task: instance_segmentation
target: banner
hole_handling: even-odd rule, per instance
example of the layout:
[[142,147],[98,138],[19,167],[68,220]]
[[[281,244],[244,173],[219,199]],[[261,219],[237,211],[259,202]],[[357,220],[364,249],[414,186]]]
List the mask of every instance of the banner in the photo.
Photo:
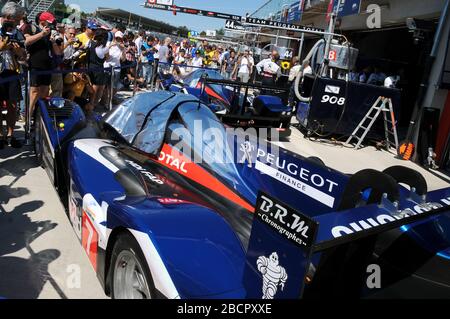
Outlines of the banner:
[[304,8],[305,0],[301,0],[291,5],[289,13],[287,22],[290,23],[296,22],[300,22],[302,18]]
[[173,0],[148,0],[147,2],[150,4],[154,4],[167,5],[172,6],[173,4]]
[[360,13],[361,5],[361,1],[363,0],[331,0],[328,9],[328,16],[333,12],[338,12],[338,17],[343,17],[358,14]]
[[227,20],[225,24],[225,29],[228,30],[245,31],[245,28],[240,22],[231,20]]

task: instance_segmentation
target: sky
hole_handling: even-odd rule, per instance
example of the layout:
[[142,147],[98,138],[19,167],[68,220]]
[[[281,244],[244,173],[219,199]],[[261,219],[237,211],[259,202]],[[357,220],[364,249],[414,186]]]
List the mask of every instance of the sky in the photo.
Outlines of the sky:
[[[165,12],[160,10],[146,9],[141,6],[146,0],[66,0],[66,4],[77,4],[81,6],[81,10],[85,12],[94,12],[97,7],[117,8],[129,11],[153,19],[165,22],[177,26],[187,26],[189,30],[199,31],[220,29],[224,27],[225,20],[197,16],[185,14],[178,14],[175,16],[170,12]],[[243,16],[247,13],[252,13],[268,0],[174,0],[175,5],[186,7],[194,8],[239,15]]]

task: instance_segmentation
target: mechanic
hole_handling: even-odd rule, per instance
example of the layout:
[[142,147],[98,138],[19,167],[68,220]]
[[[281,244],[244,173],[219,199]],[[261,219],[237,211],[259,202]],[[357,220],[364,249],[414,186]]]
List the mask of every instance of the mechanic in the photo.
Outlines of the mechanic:
[[[19,74],[19,61],[26,61],[26,53],[24,47],[24,43],[25,39],[23,35],[16,27],[25,14],[25,9],[14,2],[9,2],[4,5],[1,12],[0,23],[1,36],[0,34],[0,53],[2,60],[2,70],[0,74],[0,79],[5,79]],[[20,79],[14,79],[0,85],[0,99],[2,103],[0,106],[0,149],[4,148],[5,144],[15,148],[19,148],[23,145],[14,137],[14,132],[17,116],[17,103],[22,99]],[[6,141],[3,137],[3,131],[2,126],[4,114],[6,118],[7,130]]]
[[[265,59],[258,63],[256,67],[258,74],[262,75],[263,79],[262,84],[266,86],[275,86],[277,80],[281,75],[281,68],[278,64],[280,57],[279,53],[275,49],[272,53],[270,58]],[[260,93],[265,94],[263,91]]]

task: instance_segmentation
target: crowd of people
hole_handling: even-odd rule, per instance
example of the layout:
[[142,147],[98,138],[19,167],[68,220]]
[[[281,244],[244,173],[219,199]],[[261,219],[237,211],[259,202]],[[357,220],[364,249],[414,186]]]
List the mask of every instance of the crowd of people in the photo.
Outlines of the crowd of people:
[[[180,77],[198,68],[211,68],[221,73],[225,79],[249,82],[256,72],[261,74],[266,84],[273,84],[274,79],[280,75],[279,56],[275,51],[270,58],[256,64],[252,52],[248,50],[242,52],[235,48],[212,44],[207,41],[191,42],[186,39],[174,41],[169,37],[161,39],[143,31],[135,33],[127,31],[125,27],[101,25],[95,20],[86,21],[81,27],[59,23],[51,12],[42,12],[37,15],[35,21],[28,21],[25,9],[15,2],[10,1],[3,6],[0,19],[0,106],[0,150],[8,145],[14,148],[21,148],[21,143],[15,136],[14,131],[17,118],[24,117],[25,109],[24,99],[25,75],[29,70],[29,110],[32,118],[38,100],[49,96],[65,98],[76,102],[88,113],[119,103],[116,94],[119,90],[133,86],[134,90],[151,86],[155,83],[155,61],[159,61],[159,71],[171,73],[176,77]],[[5,133],[2,126],[3,121],[7,122]]]

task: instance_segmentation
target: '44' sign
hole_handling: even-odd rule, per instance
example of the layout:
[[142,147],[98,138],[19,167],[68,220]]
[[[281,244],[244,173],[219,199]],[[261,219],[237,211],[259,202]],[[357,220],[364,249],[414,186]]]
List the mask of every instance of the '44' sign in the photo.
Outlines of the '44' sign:
[[240,22],[231,20],[227,20],[225,24],[225,29],[234,30],[242,30],[246,29],[244,27]]

